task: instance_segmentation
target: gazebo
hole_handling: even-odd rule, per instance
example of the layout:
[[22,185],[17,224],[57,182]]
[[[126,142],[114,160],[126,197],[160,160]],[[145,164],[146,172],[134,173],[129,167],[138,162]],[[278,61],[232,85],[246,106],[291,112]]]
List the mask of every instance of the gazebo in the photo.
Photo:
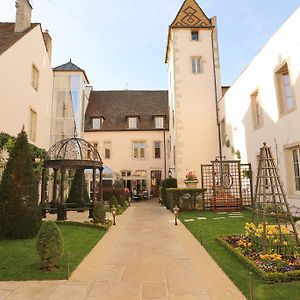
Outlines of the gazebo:
[[[83,139],[81,138],[73,137],[71,138],[63,139],[52,146],[48,152],[48,157],[44,162],[44,166],[42,174],[41,207],[45,206],[45,201],[47,197],[47,177],[46,179],[47,170],[52,169],[53,171],[52,196],[52,203],[57,203],[57,220],[66,220],[65,187],[66,170],[82,170],[91,169],[93,173],[92,190],[92,204],[90,210],[90,217],[92,216],[92,212],[96,199],[96,174],[98,169],[100,173],[100,180],[99,187],[100,199],[102,199],[102,181],[103,163],[98,151],[95,147]],[[58,188],[59,186],[59,199],[57,199],[57,194]],[[83,197],[83,187],[82,189],[81,197]]]

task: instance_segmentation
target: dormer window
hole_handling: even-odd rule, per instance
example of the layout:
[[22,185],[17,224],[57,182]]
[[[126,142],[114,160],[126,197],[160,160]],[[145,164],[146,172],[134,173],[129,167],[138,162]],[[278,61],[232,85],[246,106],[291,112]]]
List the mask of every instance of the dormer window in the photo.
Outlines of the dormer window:
[[132,116],[134,117],[128,117],[128,128],[131,129],[137,129],[138,127],[138,117],[136,116]]
[[191,33],[191,37],[192,41],[199,41],[199,32],[197,31],[192,31]]
[[163,129],[164,127],[164,117],[162,116],[156,116],[154,117],[155,123],[155,128],[158,129]]
[[93,117],[92,120],[92,128],[93,130],[97,130],[102,129],[103,124],[104,120],[104,118],[102,117]]

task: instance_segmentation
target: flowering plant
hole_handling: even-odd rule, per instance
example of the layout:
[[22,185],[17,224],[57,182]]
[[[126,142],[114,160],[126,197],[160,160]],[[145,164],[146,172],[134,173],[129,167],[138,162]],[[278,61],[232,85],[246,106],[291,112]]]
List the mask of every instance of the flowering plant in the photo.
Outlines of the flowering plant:
[[195,171],[189,171],[186,175],[185,181],[197,181],[198,179],[196,174]]

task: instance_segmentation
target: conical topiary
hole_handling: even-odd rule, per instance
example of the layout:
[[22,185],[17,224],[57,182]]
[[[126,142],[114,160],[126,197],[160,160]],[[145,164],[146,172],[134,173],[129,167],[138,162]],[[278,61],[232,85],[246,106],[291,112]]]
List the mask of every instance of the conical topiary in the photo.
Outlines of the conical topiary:
[[97,202],[94,208],[93,213],[93,222],[96,223],[105,224],[106,218],[106,212],[105,207],[103,201],[98,201],[100,202]]
[[4,171],[0,187],[0,235],[5,238],[28,238],[36,236],[41,225],[41,216],[38,205],[38,193],[37,182],[34,174],[33,163],[27,138],[27,134],[23,129],[18,136],[12,149]]
[[70,192],[66,202],[69,203],[77,203],[76,207],[81,208],[83,208],[85,203],[89,203],[90,200],[88,195],[87,186],[84,177],[84,170],[76,170],[73,179],[71,186]]
[[54,221],[48,221],[43,223],[41,227],[38,235],[37,242],[36,246],[37,252],[41,259],[41,266],[43,270],[50,271],[54,270],[57,266],[57,263],[63,252],[63,238],[61,233],[58,227]]

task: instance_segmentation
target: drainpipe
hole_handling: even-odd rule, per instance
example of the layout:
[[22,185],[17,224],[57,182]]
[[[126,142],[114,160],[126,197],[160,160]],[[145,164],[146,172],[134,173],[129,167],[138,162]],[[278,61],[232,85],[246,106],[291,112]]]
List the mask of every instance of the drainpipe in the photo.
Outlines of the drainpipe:
[[217,87],[216,68],[215,61],[214,42],[214,31],[216,27],[216,25],[213,25],[211,35],[212,50],[213,64],[214,81],[215,95],[216,115],[217,126],[218,134],[218,142],[220,161],[220,170],[221,172],[220,183],[223,184],[223,164],[222,166],[223,158],[222,150],[221,135],[221,127],[219,117],[218,98]]
[[164,177],[166,180],[166,167],[167,169],[166,164],[166,141],[165,130],[165,126],[163,130],[164,146]]

